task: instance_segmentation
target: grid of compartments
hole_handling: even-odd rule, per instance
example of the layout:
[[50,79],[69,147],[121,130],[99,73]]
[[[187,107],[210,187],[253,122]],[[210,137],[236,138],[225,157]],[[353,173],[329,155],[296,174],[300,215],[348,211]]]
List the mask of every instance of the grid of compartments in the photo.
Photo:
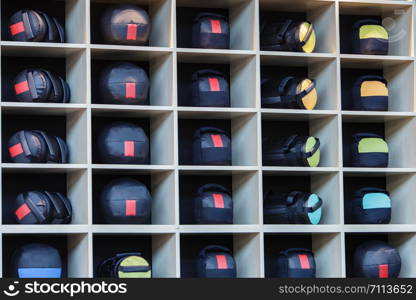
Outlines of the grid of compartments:
[[[277,253],[287,247],[307,247],[313,249],[317,263],[317,277],[349,277],[352,251],[359,242],[372,238],[386,240],[398,248],[403,262],[400,277],[416,277],[416,200],[416,129],[414,45],[414,25],[415,2],[405,0],[70,0],[54,1],[53,6],[37,7],[47,11],[54,6],[55,14],[65,26],[67,37],[66,44],[14,42],[1,38],[1,128],[2,136],[1,179],[0,274],[8,278],[8,264],[13,249],[29,241],[45,241],[59,248],[64,258],[65,275],[69,277],[94,277],[98,262],[116,252],[140,251],[151,262],[154,277],[195,277],[193,265],[199,249],[208,244],[221,244],[233,250],[239,277],[270,277]],[[147,185],[153,197],[151,225],[109,225],[104,223],[97,208],[98,196],[104,184],[119,176],[132,176]],[[142,125],[150,139],[151,159],[149,165],[111,165],[98,163],[96,146],[97,131],[113,120],[127,120]],[[114,60],[134,61],[148,71],[151,83],[149,106],[108,105],[99,103],[97,80],[100,70]],[[273,186],[277,189],[295,188],[318,193],[324,201],[323,218],[320,225],[283,225],[263,224],[263,191]],[[149,12],[153,24],[148,47],[104,45],[98,31],[100,15],[107,6],[121,2],[138,4]],[[17,225],[11,216],[10,205],[18,192],[31,189],[52,190],[66,192],[73,205],[74,215],[72,223],[67,225]],[[7,139],[14,131],[34,127],[65,137],[71,151],[69,164],[12,164],[4,150]],[[314,23],[318,41],[315,54],[261,51],[259,45],[260,20],[271,14],[306,18]],[[315,168],[262,166],[262,137],[270,132],[278,135],[284,132],[311,133],[320,138],[322,144],[321,165]],[[261,78],[269,74],[283,75],[288,72],[307,75],[317,80],[319,101],[314,111],[260,108]],[[70,104],[15,103],[11,91],[13,75],[23,67],[42,66],[64,77],[71,87],[72,99]],[[194,187],[209,181],[220,183],[232,190],[235,217],[233,225],[194,225],[190,219],[189,205]],[[344,204],[352,190],[370,184],[388,189],[392,196],[392,222],[385,225],[351,225],[344,215]],[[190,164],[187,142],[193,129],[202,124],[220,126],[232,136],[232,166],[199,166]],[[214,66],[227,74],[230,84],[231,108],[197,108],[189,106],[189,75],[200,66]],[[343,152],[343,138],[358,129],[375,131],[385,137],[390,147],[389,168],[351,168]],[[388,56],[351,55],[349,36],[352,22],[362,16],[374,16],[388,21],[391,40]],[[230,50],[190,49],[190,26],[194,15],[203,10],[225,13],[230,21]],[[367,72],[384,75],[389,82],[390,107],[388,112],[360,112],[351,110],[349,87],[353,77]],[[20,8],[33,6],[32,0],[1,1],[2,37],[11,13]]]

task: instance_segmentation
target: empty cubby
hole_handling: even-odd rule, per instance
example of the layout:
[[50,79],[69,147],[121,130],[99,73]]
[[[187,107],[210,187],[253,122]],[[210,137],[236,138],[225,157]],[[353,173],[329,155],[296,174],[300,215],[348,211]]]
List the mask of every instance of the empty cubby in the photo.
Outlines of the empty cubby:
[[277,56],[261,55],[261,81],[268,79],[276,83],[276,88],[277,90],[277,85],[283,78],[291,76],[297,78],[308,78],[316,81],[317,101],[315,110],[334,110],[338,108],[337,97],[337,79],[335,75],[337,68],[336,60],[332,58],[289,57],[291,58]]
[[409,112],[414,110],[414,65],[412,61],[393,60],[389,61],[378,60],[373,60],[341,58],[341,88],[342,110],[354,110],[353,101],[353,86],[357,79],[362,76],[373,75],[384,77],[387,81],[387,85],[389,92],[388,110],[392,112]]
[[259,193],[258,186],[258,176],[256,172],[236,172],[228,175],[215,173],[209,174],[197,172],[190,174],[187,173],[179,175],[179,191],[180,221],[181,224],[195,224],[194,213],[194,202],[199,188],[206,184],[217,184],[222,186],[229,190],[233,203],[234,215],[233,224],[257,224],[259,219],[258,211],[259,206],[258,197]]
[[173,163],[173,154],[168,146],[173,144],[173,114],[168,112],[163,112],[159,114],[151,116],[146,116],[134,111],[131,112],[127,111],[118,113],[116,118],[113,112],[108,112],[103,115],[102,114],[94,115],[92,119],[92,160],[94,164],[101,163],[99,155],[98,144],[98,138],[101,132],[105,127],[117,122],[127,122],[138,126],[142,128],[146,134],[149,140],[150,153],[150,157],[147,164],[158,165],[168,165]]
[[[340,224],[340,200],[339,175],[335,172],[333,172],[305,175],[295,173],[287,174],[264,171],[263,174],[263,195],[269,192],[285,194],[295,191],[298,191],[306,193],[315,193],[323,200],[322,213],[320,224]],[[272,228],[274,226],[268,226]]]
[[342,269],[341,259],[342,255],[341,239],[340,234],[334,233],[313,233],[303,234],[283,233],[279,234],[273,233],[264,233],[264,263],[265,277],[270,278],[277,277],[278,266],[277,261],[280,252],[292,248],[302,248],[311,250],[313,251],[316,265],[316,278],[326,278],[341,277]]
[[120,62],[130,62],[145,70],[148,76],[150,85],[148,95],[149,99],[148,104],[154,106],[171,106],[173,98],[173,89],[172,85],[173,73],[173,59],[171,53],[162,51],[158,52],[136,51],[127,50],[123,51],[108,50],[97,48],[92,48],[91,75],[91,83],[92,103],[97,104],[101,103],[100,84],[100,80],[105,69],[112,64]]
[[195,17],[201,13],[211,13],[220,14],[224,16],[228,19],[230,31],[230,49],[249,50],[253,50],[255,46],[255,9],[255,1],[251,0],[243,0],[239,1],[233,0],[222,1],[218,0],[208,2],[203,0],[178,0],[176,3],[176,26],[177,48],[192,48],[192,27]]
[[17,208],[15,204],[16,198],[20,193],[31,191],[39,191],[58,192],[67,196],[71,203],[72,209],[72,220],[70,224],[88,224],[88,202],[87,169],[83,170],[72,170],[65,173],[45,173],[41,175],[31,172],[26,173],[14,172],[7,172],[3,171],[2,180],[3,187],[2,192],[2,224],[16,224],[15,211]]
[[14,88],[16,76],[25,69],[45,69],[58,76],[62,77],[68,84],[70,88],[71,96],[70,103],[86,103],[87,99],[87,73],[86,60],[87,55],[84,49],[71,48],[67,49],[48,47],[44,49],[21,48],[13,46],[2,48],[1,71],[1,91],[2,95],[1,100],[5,102],[17,102]]
[[396,232],[392,233],[346,233],[345,240],[346,273],[346,277],[355,277],[353,268],[354,264],[354,254],[357,247],[368,241],[382,241],[397,249],[401,259],[401,270],[399,276],[400,277],[408,278],[406,277],[414,278],[416,275],[416,264],[413,258],[414,256],[414,250],[416,241],[416,237],[414,233],[409,233]]
[[343,151],[343,163],[344,167],[351,167],[351,153],[352,135],[358,133],[369,133],[376,134],[384,138],[388,145],[389,149],[389,155],[388,168],[410,168],[416,165],[413,154],[415,150],[414,146],[408,142],[410,137],[414,135],[415,129],[415,124],[413,118],[403,117],[395,118],[383,120],[382,118],[366,118],[367,123],[363,122],[362,117],[348,117],[343,119],[342,129]]
[[180,255],[181,277],[184,278],[188,278],[197,277],[197,263],[200,251],[207,246],[216,245],[228,248],[232,253],[236,263],[237,275],[238,278],[246,278],[259,277],[261,268],[259,259],[260,255],[260,239],[259,234],[253,233],[244,233],[236,234],[204,234],[200,235],[190,234],[182,234],[180,238]]
[[107,9],[110,9],[119,5],[125,4],[136,5],[146,11],[150,19],[151,29],[148,44],[144,46],[163,47],[171,47],[172,39],[171,41],[172,22],[171,18],[172,14],[172,0],[158,0],[154,1],[136,0],[92,0],[90,3],[90,9],[91,13],[90,17],[91,39],[91,44],[108,44],[102,36],[101,25],[102,17]]
[[102,262],[106,259],[122,253],[138,253],[149,262],[152,270],[152,278],[159,278],[176,277],[176,263],[174,259],[172,259],[176,254],[176,240],[174,234],[156,234],[152,235],[132,234],[120,234],[116,235],[102,234],[94,234],[92,243],[93,249],[93,276],[98,278],[97,269]]
[[187,118],[180,118],[178,122],[179,165],[193,165],[192,149],[193,137],[195,131],[199,128],[208,126],[217,128],[225,131],[229,136],[231,140],[232,162],[232,166],[252,166],[257,165],[257,118],[255,114],[248,113],[246,114],[231,116],[231,119],[224,119],[224,115],[218,115],[214,112],[207,112],[199,113],[195,113],[187,114]]
[[352,211],[353,206],[354,194],[357,190],[367,187],[386,189],[389,192],[391,201],[391,219],[390,224],[414,224],[416,207],[414,203],[412,195],[416,192],[415,187],[415,178],[414,174],[399,173],[395,174],[379,174],[371,175],[367,173],[344,173],[344,216],[345,224],[353,224]]
[[8,152],[8,141],[14,133],[23,130],[41,130],[52,136],[58,136],[65,140],[69,149],[69,163],[76,164],[87,163],[87,135],[85,129],[87,126],[87,116],[85,111],[79,111],[69,112],[63,115],[54,113],[50,114],[41,113],[34,110],[29,111],[24,114],[19,114],[15,111],[8,113],[3,112],[2,117],[2,137],[3,143],[2,148],[2,161],[5,163],[11,163],[12,161]]
[[3,235],[2,246],[3,244],[3,277],[9,278],[12,277],[12,272],[10,264],[13,253],[22,246],[33,243],[45,244],[55,248],[58,250],[61,257],[62,267],[62,278],[84,278],[88,276],[89,255],[87,255],[88,251],[88,238],[87,234],[82,233],[80,234],[41,234],[43,235],[26,234],[22,235],[8,234]]
[[316,46],[314,52],[321,53],[336,53],[336,10],[335,3],[330,1],[313,1],[303,0],[294,2],[289,0],[276,1],[268,0],[259,0],[260,18],[260,29],[265,24],[273,22],[281,22],[289,19],[295,22],[301,22],[308,21],[312,23],[316,34]]
[[230,93],[230,101],[231,107],[248,108],[256,108],[256,60],[254,56],[250,55],[220,55],[214,54],[210,55],[197,53],[197,54],[186,53],[178,53],[177,79],[178,89],[178,106],[192,106],[192,76],[195,71],[207,69],[217,71],[222,73],[228,82]]
[[8,24],[10,17],[16,12],[23,9],[39,10],[46,13],[51,17],[55,17],[65,30],[65,41],[68,43],[83,43],[87,42],[86,17],[86,0],[70,0],[66,1],[60,0],[51,0],[43,1],[39,3],[28,0],[24,0],[12,1],[2,0],[1,3],[2,10],[1,17],[2,33],[1,31],[2,40],[12,40],[9,33]]
[[383,4],[366,2],[364,3],[341,1],[339,5],[340,52],[343,53],[353,53],[352,44],[354,23],[360,20],[367,19],[374,19],[380,22],[389,33],[389,46],[388,55],[403,56],[408,56],[412,55],[413,42],[412,17],[412,12],[411,5],[407,4],[397,4],[392,2]]
[[93,171],[92,184],[93,210],[93,224],[107,224],[103,217],[101,207],[101,195],[103,188],[113,180],[121,178],[129,178],[134,179],[144,184],[148,189],[152,197],[151,212],[151,224],[174,224],[175,220],[175,215],[174,182],[174,176],[173,171],[141,172],[137,170],[130,170],[122,172],[96,169]]
[[[320,140],[320,160],[319,167],[334,167],[338,166],[338,122],[336,116],[320,116],[308,119],[306,116],[296,116],[290,115],[286,116],[278,114],[263,114],[262,123],[262,140],[273,138],[272,140],[283,141],[292,135],[307,136],[314,136]],[[265,151],[263,143],[263,153]]]

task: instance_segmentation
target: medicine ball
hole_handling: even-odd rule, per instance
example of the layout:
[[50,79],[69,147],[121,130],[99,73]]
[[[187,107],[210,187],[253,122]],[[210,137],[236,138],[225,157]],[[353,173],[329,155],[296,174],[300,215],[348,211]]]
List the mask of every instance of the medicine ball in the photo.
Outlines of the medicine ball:
[[277,260],[277,277],[284,278],[316,278],[316,264],[313,252],[309,249],[299,248],[292,248],[281,251]]
[[263,165],[282,166],[294,166],[317,167],[320,161],[320,141],[317,137],[310,136],[293,135],[283,139],[271,137],[265,137],[263,140]]
[[352,159],[352,167],[387,167],[389,160],[389,148],[387,142],[380,136],[376,134],[370,133],[357,133],[352,135],[352,142],[350,146],[351,155]]
[[102,71],[99,83],[100,88],[101,100],[105,103],[122,104],[141,105],[148,104],[149,80],[145,70],[132,63],[126,62],[119,62],[117,63],[113,63],[108,66]]
[[34,10],[19,10],[10,18],[9,25],[9,30],[10,36],[13,41],[47,42],[63,43],[65,40],[65,31],[56,18],[48,16],[46,13]]
[[14,81],[14,88],[17,101],[26,102],[42,102],[65,103],[69,102],[70,98],[70,89],[66,81],[59,76],[43,69],[25,69],[17,75]]
[[98,268],[97,273],[98,277],[113,278],[151,278],[151,267],[148,261],[144,258],[143,258],[141,253],[137,252],[138,253],[120,253],[101,262]]
[[102,214],[106,222],[110,224],[141,224],[150,223],[151,211],[151,196],[146,186],[137,180],[130,178],[119,178],[111,181],[104,187],[101,193],[101,206]]
[[381,21],[374,19],[364,19],[356,22],[353,27],[352,39],[353,43],[353,51],[355,54],[378,55],[387,55],[389,48],[389,34],[387,30],[383,26]]
[[401,260],[399,252],[393,247],[381,241],[368,241],[356,248],[354,255],[354,276],[358,277],[373,278],[396,278],[399,276],[401,268]]
[[228,20],[224,15],[211,13],[201,13],[196,16],[192,29],[192,46],[196,48],[228,49],[230,46],[230,32]]
[[315,50],[316,42],[316,33],[312,24],[312,23],[306,21],[302,22],[298,22],[289,19],[282,22],[277,21],[266,22],[261,24],[260,37],[261,49],[271,51],[293,51],[311,53]]
[[18,249],[13,253],[10,264],[12,277],[17,278],[62,278],[62,264],[61,257],[57,249],[45,244],[35,243],[31,243],[23,246]]
[[16,222],[20,224],[67,224],[71,222],[72,214],[72,207],[68,198],[62,194],[57,192],[39,191],[27,191],[29,192],[20,193],[17,197],[15,203],[15,212]]
[[59,137],[49,135],[43,131],[37,130],[22,130],[12,135],[8,143],[8,150],[11,160],[16,163],[67,163],[69,151],[67,145],[64,140]]
[[193,141],[193,163],[196,165],[231,165],[232,157],[231,144],[231,140],[228,134],[223,130],[213,127],[201,127],[194,132]]
[[200,252],[197,264],[197,273],[199,278],[236,278],[237,274],[237,267],[231,251],[227,248],[221,246],[214,245],[203,248]]
[[388,95],[389,97],[388,82],[384,77],[375,75],[366,75],[357,78],[353,86],[352,93],[353,106],[355,110],[366,111],[388,111]]
[[388,224],[391,219],[391,209],[392,205],[389,192],[383,189],[371,187],[364,187],[354,192],[354,199],[352,203],[352,220],[357,224]]
[[233,224],[233,202],[230,191],[226,188],[220,185],[216,184],[205,184],[198,189],[196,197],[194,199],[194,218],[196,223],[201,224]]
[[112,44],[137,45],[144,45],[148,44],[151,27],[149,15],[145,10],[135,5],[125,4],[109,7],[103,15],[101,21],[101,31],[105,42]]
[[261,99],[262,107],[269,108],[301,109],[313,110],[317,103],[318,97],[315,80],[301,77],[299,79],[292,76],[288,76],[277,82],[275,80],[267,79],[262,80],[261,85],[261,91],[262,97]]
[[98,136],[98,148],[100,157],[102,163],[117,164],[145,164],[149,162],[149,141],[147,136],[143,129],[135,124],[124,122],[115,122],[105,127]]

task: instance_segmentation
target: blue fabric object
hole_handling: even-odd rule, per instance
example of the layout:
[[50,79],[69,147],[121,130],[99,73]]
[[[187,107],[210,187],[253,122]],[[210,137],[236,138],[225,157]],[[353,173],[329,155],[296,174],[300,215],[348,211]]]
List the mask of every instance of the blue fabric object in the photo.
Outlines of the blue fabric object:
[[391,201],[388,195],[387,195],[383,193],[369,193],[363,196],[363,209],[372,209],[387,208],[391,208]]
[[19,278],[61,278],[61,274],[62,270],[61,268],[19,268],[18,270],[18,274]]
[[[322,212],[322,208],[320,208],[313,212],[309,213],[308,214],[309,219],[311,223],[312,224],[319,224],[321,218]],[[308,204],[307,202],[308,207],[313,207],[319,200],[318,196],[315,194],[311,194],[308,200]]]

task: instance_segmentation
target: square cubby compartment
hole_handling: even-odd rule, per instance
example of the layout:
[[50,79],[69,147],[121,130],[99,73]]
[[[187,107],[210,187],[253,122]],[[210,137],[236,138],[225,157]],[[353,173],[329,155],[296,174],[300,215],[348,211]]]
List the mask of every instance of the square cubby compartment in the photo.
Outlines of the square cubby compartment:
[[124,51],[120,51],[100,49],[91,49],[92,56],[91,67],[91,83],[92,103],[97,104],[101,103],[100,82],[105,70],[112,64],[124,62],[132,63],[141,68],[145,71],[149,79],[148,104],[152,106],[171,106],[173,101],[173,60],[171,52],[159,51],[142,52],[128,50]]
[[17,102],[16,95],[15,84],[21,82],[15,82],[15,79],[19,73],[26,69],[43,69],[49,71],[53,74],[62,78],[68,83],[70,90],[70,103],[86,103],[87,99],[87,55],[85,50],[77,48],[67,48],[45,47],[37,48],[29,47],[3,46],[1,60],[1,91],[2,95],[1,100],[4,102]]
[[16,199],[19,194],[31,191],[38,191],[59,192],[66,196],[70,200],[72,208],[72,220],[70,224],[88,224],[88,177],[86,169],[68,171],[64,173],[46,173],[39,174],[28,172],[29,173],[3,171],[2,178],[2,224],[17,224],[15,212],[17,208],[16,205]]
[[265,265],[264,269],[266,278],[278,277],[278,257],[280,252],[292,248],[302,248],[311,250],[314,255],[316,267],[316,278],[338,278],[342,276],[342,250],[341,237],[339,233],[323,233],[303,234],[283,233],[279,234],[273,233],[264,233],[264,261]]
[[[103,216],[101,202],[101,195],[105,186],[114,180],[119,179],[134,179],[145,185],[151,195],[151,220],[150,224],[175,224],[175,212],[174,171],[160,171],[142,172],[138,170],[120,171],[114,171],[95,169],[93,172],[92,182],[93,210],[93,224],[107,224]],[[127,198],[126,201],[131,198]]]
[[381,23],[388,33],[389,37],[389,45],[388,55],[404,56],[408,56],[412,55],[413,41],[412,32],[412,7],[411,3],[407,4],[390,2],[382,5],[368,2],[362,3],[343,1],[339,2],[339,24],[340,32],[339,36],[340,42],[340,53],[353,53],[353,31],[354,25],[357,21],[367,19],[374,19]]
[[173,132],[174,128],[173,113],[167,112],[158,113],[150,116],[145,113],[143,114],[139,111],[117,111],[117,117],[113,117],[116,111],[107,110],[104,112],[99,112],[93,113],[92,122],[92,163],[97,164],[103,163],[101,162],[98,145],[98,139],[101,132],[108,126],[114,123],[120,122],[129,123],[141,127],[149,139],[149,158],[146,164],[157,165],[169,165],[173,164],[174,147]]
[[19,10],[28,9],[42,11],[51,17],[55,17],[65,30],[65,42],[70,43],[87,43],[86,10],[87,7],[86,0],[68,0],[64,1],[60,0],[53,0],[37,2],[29,0],[21,0],[15,1],[1,0],[1,14],[2,40],[8,41],[12,40],[9,31],[9,21],[12,15]]
[[68,163],[73,164],[82,164],[87,162],[87,133],[85,129],[87,128],[87,113],[85,110],[67,111],[63,116],[61,111],[45,111],[39,112],[34,109],[20,111],[13,109],[3,111],[2,116],[2,163],[11,163],[12,161],[8,149],[8,142],[12,135],[21,130],[41,130],[51,136],[56,136],[62,138],[67,144],[69,151]]
[[342,110],[347,111],[356,110],[354,106],[353,91],[355,82],[362,76],[380,76],[385,78],[387,82],[388,94],[388,111],[393,112],[412,112],[414,108],[414,63],[411,61],[395,60],[391,60],[373,59],[369,60],[357,58],[341,58],[341,92]]
[[316,46],[314,52],[321,53],[336,53],[336,10],[335,3],[331,1],[311,0],[300,0],[296,1],[286,0],[275,1],[267,0],[259,0],[260,10],[260,29],[262,24],[272,22],[281,22],[289,19],[295,22],[299,22],[308,21],[312,23],[316,34]]
[[382,137],[388,145],[388,168],[411,168],[416,166],[416,162],[414,154],[416,150],[414,145],[408,141],[414,136],[415,130],[415,119],[408,117],[403,117],[381,118],[368,116],[364,117],[367,123],[363,122],[363,116],[343,116],[342,132],[343,136],[343,163],[344,167],[352,167],[352,159],[351,155],[352,147],[352,135],[359,133],[367,133],[376,134]]
[[251,50],[255,49],[255,1],[251,0],[244,0],[238,1],[234,0],[220,1],[190,0],[176,0],[176,26],[177,48],[192,48],[192,29],[196,16],[201,13],[211,13],[223,15],[228,19],[230,34],[230,49]]
[[198,273],[197,264],[200,251],[205,247],[214,245],[228,248],[232,253],[236,266],[238,278],[253,278],[260,277],[261,272],[260,259],[261,254],[260,235],[257,233],[237,233],[233,234],[204,234],[200,235],[190,234],[182,234],[180,240],[180,252],[181,278],[187,278],[198,277]]
[[42,244],[56,249],[59,253],[61,259],[62,269],[62,278],[85,278],[89,276],[88,267],[90,263],[88,253],[88,235],[83,233],[75,234],[28,234],[30,233],[22,235],[8,234],[3,235],[2,243],[3,251],[3,264],[3,277],[9,278],[13,277],[14,272],[11,265],[13,253],[20,248],[26,245],[34,243]]
[[[318,167],[334,167],[338,166],[338,121],[336,116],[319,116],[308,119],[301,115],[284,115],[264,113],[262,115],[262,140],[264,141],[269,139],[273,141],[283,142],[293,135],[306,136],[313,136],[320,140],[320,159]],[[263,156],[265,150],[263,141]],[[268,166],[264,163],[263,161],[263,166]]]
[[[300,174],[273,172],[263,171],[263,194],[270,192],[278,194],[287,194],[296,191],[307,193],[316,193],[322,200],[322,212],[320,222],[319,224],[340,224],[340,199],[339,176],[336,172],[332,172],[315,174]],[[266,224],[272,224],[265,221],[263,222]]]
[[[384,242],[398,250],[401,260],[401,269],[398,277],[407,278],[412,278],[416,277],[416,263],[414,259],[414,250],[416,246],[416,235],[412,233],[393,232],[395,233],[346,233],[345,238],[345,247],[346,269],[346,277],[357,277],[354,273],[354,253],[359,246],[367,242],[374,241]],[[365,227],[361,229],[365,232]]]
[[[234,108],[256,108],[256,60],[254,56],[250,55],[238,55],[210,54],[178,52],[177,82],[178,88],[178,106],[193,106],[192,91],[193,75],[196,71],[205,70],[210,70],[222,73],[228,83],[230,94],[230,105]],[[201,76],[210,76],[206,75],[201,74]]]
[[196,197],[198,196],[198,189],[207,184],[214,184],[219,185],[227,189],[230,193],[233,203],[233,216],[234,214],[233,224],[259,224],[259,201],[258,177],[257,172],[234,172],[230,174],[213,173],[209,174],[205,172],[181,172],[179,178],[180,224],[195,224],[195,220],[194,213]]
[[276,90],[277,90],[281,81],[287,77],[304,78],[308,78],[316,81],[317,103],[314,109],[317,110],[334,110],[338,109],[338,104],[336,99],[338,99],[338,86],[335,74],[337,73],[336,60],[332,58],[328,58],[294,57],[282,57],[278,56],[262,55],[261,58],[261,81],[268,80],[276,84]]
[[151,267],[153,278],[169,278],[176,277],[177,271],[177,261],[176,263],[177,252],[176,239],[174,234],[156,234],[152,235],[130,234],[93,234],[93,276],[98,278],[97,270],[100,264],[106,259],[122,253],[139,253],[143,258],[147,260]]
[[91,43],[96,44],[107,44],[102,34],[102,28],[101,26],[102,18],[106,10],[121,4],[135,5],[145,10],[149,16],[151,29],[150,32],[148,44],[143,46],[162,47],[172,47],[172,0],[157,0],[153,1],[139,0],[104,0],[106,1],[98,0],[91,0],[90,3]]
[[355,224],[352,211],[355,192],[363,188],[376,188],[383,189],[389,192],[391,201],[391,219],[390,224],[415,224],[416,222],[415,216],[416,208],[416,204],[413,196],[416,192],[416,177],[413,173],[403,174],[398,173],[372,174],[366,173],[346,172],[344,175],[344,216],[345,224]]
[[179,165],[193,165],[193,143],[195,131],[202,127],[213,127],[225,131],[231,140],[232,166],[257,166],[257,143],[258,139],[257,128],[257,116],[251,113],[243,114],[231,114],[231,119],[226,119],[228,114],[212,112],[184,112],[184,118],[180,118],[178,124],[179,146]]

